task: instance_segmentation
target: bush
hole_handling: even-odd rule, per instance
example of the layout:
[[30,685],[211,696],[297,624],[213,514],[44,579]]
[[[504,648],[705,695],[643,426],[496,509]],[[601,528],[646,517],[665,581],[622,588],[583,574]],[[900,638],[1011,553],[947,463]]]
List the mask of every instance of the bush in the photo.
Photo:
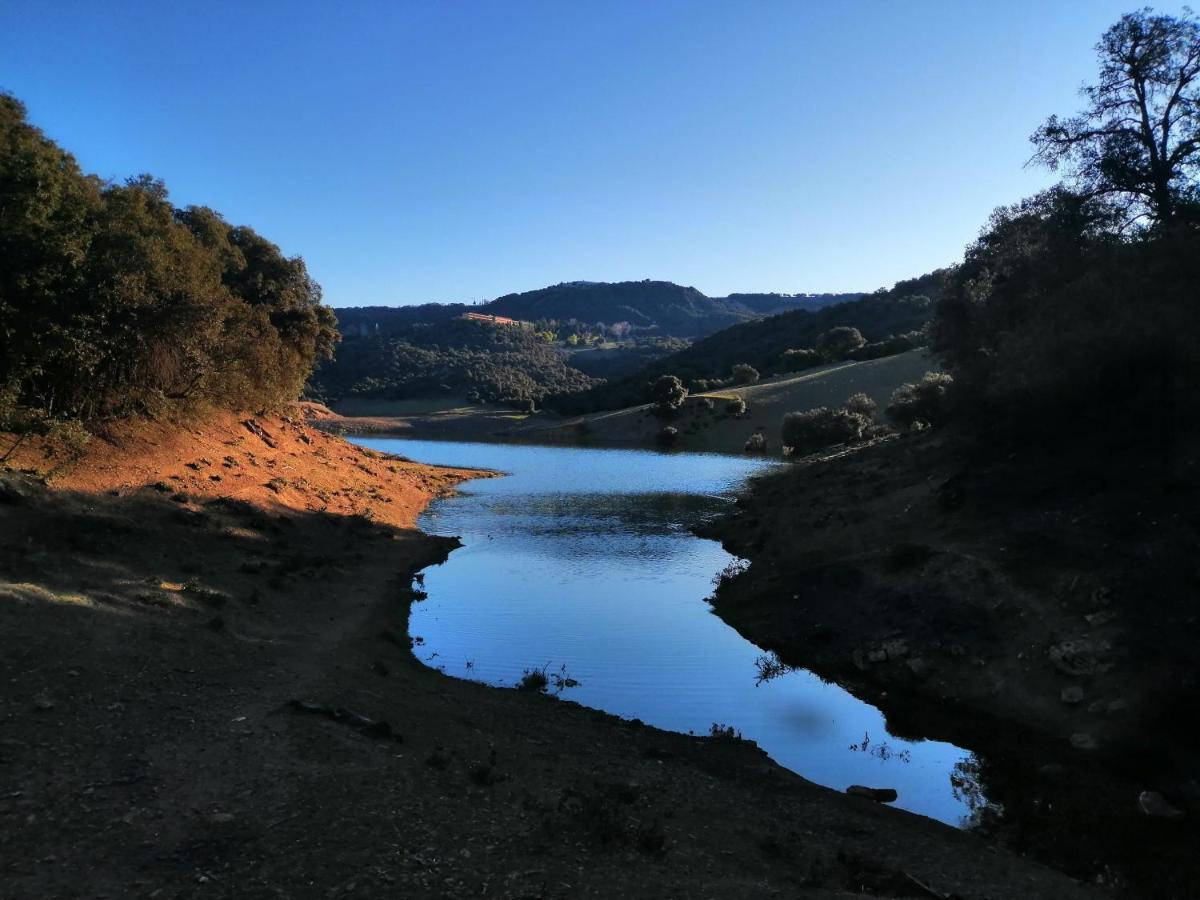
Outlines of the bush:
[[791,448],[793,455],[807,455],[837,444],[849,443],[860,439],[871,424],[870,418],[846,409],[832,409],[819,407],[808,411],[788,413],[784,416],[781,433],[782,445]]
[[744,444],[744,452],[763,453],[767,451],[767,445],[765,435],[760,429],[751,434]]
[[947,396],[953,384],[953,378],[948,374],[928,372],[919,383],[907,383],[896,389],[886,410],[887,417],[894,426],[903,431],[911,431],[943,425],[948,419],[949,407]]
[[815,350],[809,349],[789,349],[783,353],[781,360],[782,369],[788,372],[802,371],[822,364],[824,360],[821,354]]
[[849,353],[847,357],[858,361],[882,358],[909,351],[918,347],[925,346],[928,342],[928,336],[922,331],[912,331],[907,333],[891,336],[881,341],[867,344]]
[[679,409],[688,395],[687,389],[678,377],[673,375],[662,375],[649,385],[651,400],[661,412],[672,412]]
[[672,426],[665,426],[656,434],[656,442],[658,446],[666,448],[674,446],[678,439],[678,429]]
[[814,349],[826,360],[833,361],[844,359],[850,353],[864,346],[866,341],[859,329],[852,326],[836,326],[818,336]]
[[733,366],[731,370],[731,382],[738,385],[743,385],[755,383],[759,380],[760,374],[754,367],[744,363],[740,363]]
[[877,409],[877,405],[875,401],[866,394],[862,392],[857,392],[849,397],[845,403],[844,408],[851,412],[861,415],[867,418],[873,418]]
[[746,413],[747,409],[747,405],[744,399],[740,395],[735,395],[726,403],[726,408],[727,412],[735,417],[740,417]]

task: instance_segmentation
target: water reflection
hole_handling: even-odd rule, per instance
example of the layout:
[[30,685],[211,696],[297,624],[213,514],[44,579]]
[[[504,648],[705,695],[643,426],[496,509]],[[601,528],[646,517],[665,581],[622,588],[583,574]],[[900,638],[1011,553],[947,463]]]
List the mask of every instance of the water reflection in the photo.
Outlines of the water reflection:
[[691,527],[728,509],[735,491],[770,462],[725,456],[365,439],[360,443],[422,461],[499,469],[510,476],[468,483],[462,495],[435,502],[420,522],[425,531],[460,536],[464,545],[445,564],[425,570],[426,600],[414,606],[409,631],[423,639],[414,650],[422,660],[453,675],[511,687],[534,672],[578,702],[675,731],[710,734],[715,724],[759,743],[778,762],[814,781],[840,790],[853,783],[898,789],[899,806],[956,824],[976,816],[987,805],[970,754],[943,742],[906,740],[890,735],[880,711],[806,671],[791,669],[745,640],[713,614],[706,602],[715,575],[735,573],[739,563],[716,543],[693,536]]

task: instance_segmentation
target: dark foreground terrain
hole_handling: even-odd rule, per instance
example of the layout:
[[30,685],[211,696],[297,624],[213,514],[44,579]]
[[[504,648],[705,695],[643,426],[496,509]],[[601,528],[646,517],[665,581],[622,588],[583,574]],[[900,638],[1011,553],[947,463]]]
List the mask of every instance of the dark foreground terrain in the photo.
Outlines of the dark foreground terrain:
[[422,535],[411,526],[421,504],[468,474],[405,463],[357,449],[295,423],[250,421],[167,446],[160,477],[154,479],[156,439],[143,438],[132,457],[112,447],[85,459],[74,481],[57,465],[48,488],[39,474],[0,473],[0,897],[431,897],[851,897],[1063,898],[1093,896],[1092,889],[965,832],[810,784],[776,766],[748,743],[665,733],[537,694],[489,688],[448,678],[416,662],[406,630],[414,570],[445,557],[454,542]]
[[1008,845],[1086,879],[1137,897],[1200,897],[1197,817],[1200,813],[1200,766],[1194,736],[1200,686],[1194,660],[1200,625],[1195,602],[1200,582],[1200,473],[1195,454],[1176,447],[1170,456],[1114,446],[981,447],[938,436],[913,436],[798,463],[787,472],[759,480],[736,514],[710,529],[731,551],[753,561],[746,573],[723,581],[715,598],[716,611],[748,638],[777,653],[784,663],[812,669],[883,708],[893,733],[950,740],[981,755],[978,826]]

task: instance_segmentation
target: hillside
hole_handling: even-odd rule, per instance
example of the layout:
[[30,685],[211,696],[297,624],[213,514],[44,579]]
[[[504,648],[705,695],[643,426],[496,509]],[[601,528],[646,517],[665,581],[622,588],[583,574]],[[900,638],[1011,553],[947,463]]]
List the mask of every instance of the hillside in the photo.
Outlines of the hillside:
[[528,322],[548,321],[561,322],[575,321],[589,325],[620,326],[620,332],[658,337],[696,338],[751,319],[798,309],[818,309],[832,304],[860,298],[862,294],[810,294],[746,293],[710,298],[694,288],[663,281],[646,280],[633,282],[570,282],[525,292],[507,294],[484,304],[437,303],[392,307],[347,307],[336,310],[340,331],[347,336],[388,335],[416,323],[444,322],[469,311],[504,316]]
[[792,349],[811,348],[822,333],[836,326],[857,327],[868,341],[880,341],[890,336],[920,330],[932,317],[944,273],[936,272],[917,279],[901,282],[889,291],[880,291],[859,300],[831,305],[816,311],[801,309],[736,325],[698,341],[685,349],[660,359],[624,378],[598,387],[584,394],[552,401],[556,408],[571,414],[632,406],[644,401],[645,384],[662,374],[676,374],[686,382],[699,378],[726,378],[734,365],[745,362],[764,374],[780,371],[783,352]]
[[465,398],[471,402],[500,402],[513,405],[540,401],[550,393],[570,395],[590,388],[598,382],[567,365],[561,353],[524,327],[501,327],[455,318],[438,323],[393,324],[376,336],[346,338],[333,361],[322,363],[310,381],[310,393],[329,399],[353,397],[398,400],[425,397]]
[[[530,440],[598,445],[651,447],[664,424],[673,425],[679,432],[676,449],[699,452],[741,453],[748,437],[760,428],[767,438],[768,452],[776,455],[780,451],[779,429],[784,414],[824,406],[841,406],[852,393],[865,392],[882,409],[898,385],[918,380],[928,371],[939,368],[921,349],[881,359],[859,362],[846,362],[794,375],[787,375],[748,386],[690,395],[675,416],[666,421],[655,414],[651,405],[640,405],[609,412],[594,413],[545,428],[515,430],[508,435]],[[735,396],[745,400],[748,409],[742,416],[734,416],[726,408]]]

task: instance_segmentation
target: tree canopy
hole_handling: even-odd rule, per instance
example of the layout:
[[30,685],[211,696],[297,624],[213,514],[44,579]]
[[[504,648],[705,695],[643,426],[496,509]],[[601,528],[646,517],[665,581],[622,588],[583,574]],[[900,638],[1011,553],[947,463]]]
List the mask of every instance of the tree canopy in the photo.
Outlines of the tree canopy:
[[231,408],[262,409],[297,397],[316,359],[330,354],[338,336],[332,311],[321,304],[321,292],[299,257],[287,258],[279,248],[249,228],[229,225],[213,210],[201,207],[173,208],[164,183],[144,174],[115,185],[83,173],[72,156],[27,122],[24,106],[11,95],[0,94],[0,355],[0,405],[22,408],[38,416],[87,418],[162,410],[202,402]]
[[1172,223],[1185,213],[1194,213],[1198,198],[1194,179],[1200,164],[1200,23],[1188,9],[1179,17],[1155,14],[1149,8],[1125,15],[1104,34],[1096,48],[1100,64],[1098,80],[1081,91],[1088,104],[1080,114],[1064,119],[1053,116],[1032,135],[1037,158],[1052,169],[1065,168],[1071,179],[1071,187],[1086,197],[1106,197],[1127,213],[1127,222],[1149,219],[1152,223]]

